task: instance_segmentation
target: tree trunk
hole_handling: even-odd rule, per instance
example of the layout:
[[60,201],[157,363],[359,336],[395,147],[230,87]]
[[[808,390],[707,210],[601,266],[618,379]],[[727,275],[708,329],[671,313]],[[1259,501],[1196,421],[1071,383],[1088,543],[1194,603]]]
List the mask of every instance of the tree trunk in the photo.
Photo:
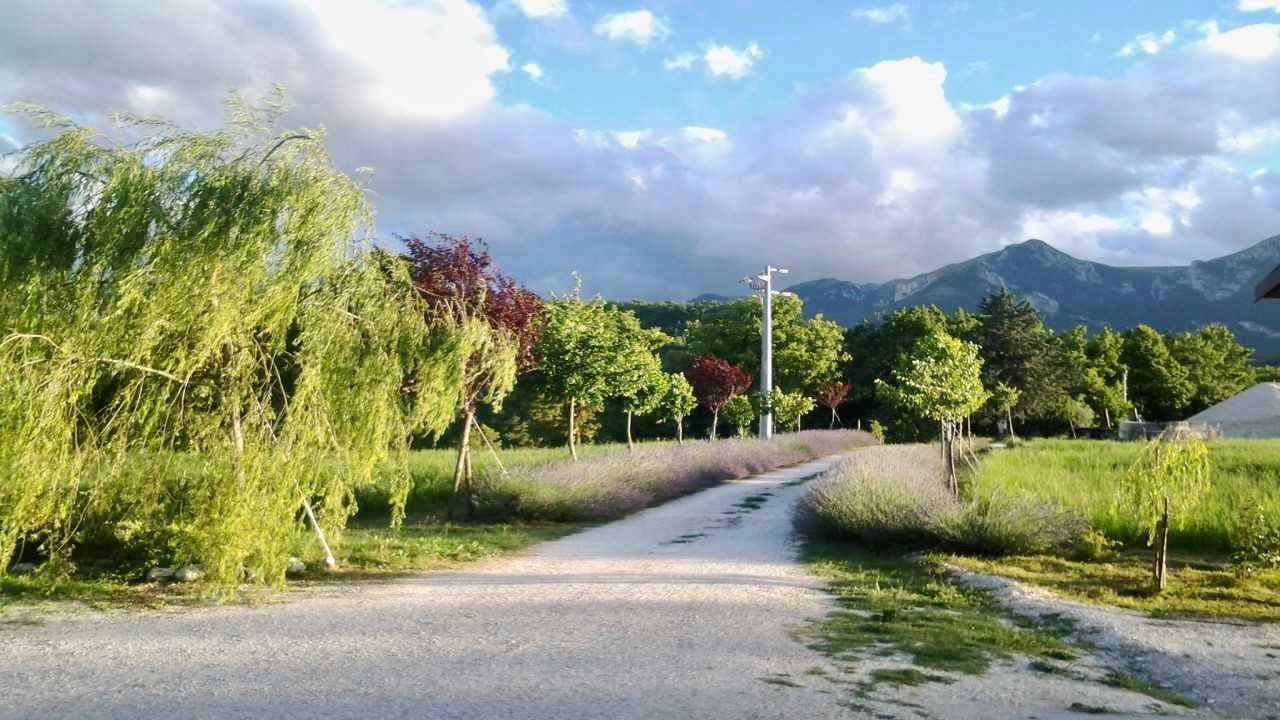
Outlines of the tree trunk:
[[684,444],[683,437],[683,418],[677,418],[676,423],[677,436],[678,444],[682,445]]
[[470,463],[470,435],[474,410],[469,409],[464,411],[463,424],[455,467],[453,490],[448,504],[447,515],[449,520],[464,520],[468,518],[472,503],[470,496],[471,492]]
[[629,408],[626,412],[626,434],[627,446],[629,451],[634,451],[634,446],[632,434],[632,425],[633,411]]
[[955,432],[955,428],[948,422],[944,431],[945,440],[944,444],[947,462],[949,487],[954,496],[958,496],[958,483],[955,458],[954,436]]
[[718,410],[713,412],[713,423],[710,432],[709,439],[713,440],[717,438],[718,418]]
[[1112,427],[1111,419],[1109,413],[1109,408],[1104,406],[1104,416],[1106,424],[1106,427],[1109,431]]
[[1169,525],[1169,499],[1167,495],[1163,498],[1164,506],[1162,515],[1156,526],[1155,539],[1153,545],[1153,557],[1152,566],[1154,591],[1159,592],[1164,590],[1166,586],[1167,554],[1167,544]]
[[1068,419],[1068,422],[1071,433],[1073,439],[1077,439],[1077,435],[1076,428],[1073,421],[1070,419]]
[[576,445],[576,402],[574,398],[570,398],[569,405],[569,418],[568,439],[571,456],[574,461],[578,461],[578,455]]
[[1008,431],[1010,439],[1016,441],[1017,439],[1014,429],[1011,412],[1009,408],[1006,412]]
[[831,409],[831,416],[829,425],[829,429],[834,429],[836,420],[836,410],[834,406]]

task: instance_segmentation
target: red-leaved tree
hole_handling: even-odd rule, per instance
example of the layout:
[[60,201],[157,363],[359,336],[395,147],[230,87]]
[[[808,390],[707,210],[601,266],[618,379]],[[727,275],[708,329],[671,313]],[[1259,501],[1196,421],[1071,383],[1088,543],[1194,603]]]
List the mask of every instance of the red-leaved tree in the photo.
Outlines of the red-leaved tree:
[[714,415],[710,436],[714,439],[717,433],[719,412],[728,401],[751,388],[751,377],[743,370],[723,359],[710,354],[697,356],[691,359],[685,373],[700,404]]
[[476,406],[483,398],[499,403],[514,382],[510,353],[514,353],[514,373],[519,374],[532,368],[533,348],[542,330],[543,304],[538,296],[495,268],[483,241],[432,232],[425,239],[416,237],[400,238],[407,246],[406,258],[411,279],[426,304],[428,313],[449,316],[460,324],[482,320],[501,343],[481,343],[468,359],[463,371],[466,382],[460,410],[462,420],[450,513],[452,517],[462,510],[456,501],[463,495],[468,515],[474,508],[474,498],[471,488],[470,432],[475,423]]
[[830,382],[821,386],[818,399],[819,403],[830,410],[831,416],[829,428],[834,428],[838,418],[837,407],[846,401],[853,387],[847,382]]

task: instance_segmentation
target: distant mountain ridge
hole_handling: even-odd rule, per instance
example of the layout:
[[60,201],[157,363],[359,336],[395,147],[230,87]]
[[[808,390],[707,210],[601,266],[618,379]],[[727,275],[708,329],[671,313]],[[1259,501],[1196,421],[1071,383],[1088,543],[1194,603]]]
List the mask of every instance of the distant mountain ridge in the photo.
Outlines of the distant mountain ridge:
[[825,278],[789,287],[804,301],[806,314],[820,314],[845,326],[908,306],[934,304],[949,312],[961,307],[974,312],[983,297],[1002,288],[1027,298],[1044,316],[1048,325],[1058,331],[1082,324],[1094,330],[1107,326],[1120,330],[1144,323],[1164,332],[1193,329],[1215,321],[1228,326],[1242,343],[1254,348],[1260,358],[1280,357],[1280,300],[1254,303],[1254,286],[1280,263],[1280,234],[1239,252],[1186,266],[1156,267],[1122,267],[1081,260],[1034,239],[914,277],[881,283],[857,283]]

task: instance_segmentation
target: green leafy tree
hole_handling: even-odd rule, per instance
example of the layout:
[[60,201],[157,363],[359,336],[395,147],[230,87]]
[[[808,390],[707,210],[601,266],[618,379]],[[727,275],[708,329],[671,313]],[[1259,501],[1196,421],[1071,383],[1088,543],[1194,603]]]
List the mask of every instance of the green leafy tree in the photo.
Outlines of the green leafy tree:
[[1210,486],[1211,468],[1207,448],[1203,442],[1194,436],[1170,431],[1147,444],[1125,477],[1120,496],[1124,505],[1123,511],[1133,513],[1149,526],[1148,542],[1153,548],[1153,585],[1158,592],[1166,587],[1167,538],[1176,510],[1177,526],[1181,529],[1185,524],[1185,518],[1193,510]]
[[1236,394],[1255,381],[1255,372],[1250,365],[1252,351],[1239,344],[1229,329],[1220,324],[1211,324],[1191,333],[1178,333],[1167,336],[1166,341],[1170,354],[1185,370],[1192,389],[1184,414],[1194,414]]
[[948,475],[952,491],[958,494],[954,441],[961,423],[985,404],[989,396],[982,383],[982,360],[977,346],[939,331],[925,336],[918,341],[913,351],[893,372],[890,381],[877,380],[878,388],[892,404],[939,423],[944,454],[948,463]]
[[129,126],[119,142],[41,110],[30,116],[55,132],[53,138],[20,153],[16,173],[0,182],[0,426],[0,557],[10,557],[17,542],[38,542],[54,567],[65,563],[85,531],[103,531],[131,549],[160,554],[166,562],[198,562],[213,582],[238,583],[244,571],[281,583],[300,508],[333,539],[353,510],[354,488],[374,481],[375,470],[395,477],[394,508],[402,510],[409,483],[404,454],[412,432],[442,433],[461,399],[460,366],[473,350],[471,333],[445,317],[429,323],[402,265],[370,252],[370,211],[360,187],[332,167],[317,131],[272,133],[282,98],[255,109],[232,97],[227,128],[207,133],[182,132],[154,120]]
[[770,410],[782,425],[789,425],[793,432],[799,431],[801,420],[805,414],[813,411],[816,406],[815,400],[800,391],[787,392],[775,387],[771,392],[769,399]]
[[[839,377],[840,366],[847,358],[843,345],[843,331],[839,326],[818,316],[807,320],[803,318],[801,301],[794,295],[784,294],[776,297],[773,303],[772,328],[774,378],[779,386],[799,388],[816,393],[820,386]],[[687,356],[712,355],[723,358],[755,377],[759,375],[762,310],[759,298],[747,297],[721,306],[708,312],[700,319],[690,321],[686,326],[685,339]]]
[[1161,421],[1181,419],[1190,402],[1195,389],[1190,380],[1187,371],[1171,354],[1162,336],[1149,326],[1139,325],[1125,333],[1122,361],[1129,369],[1128,380],[1128,397],[1146,419]]
[[725,403],[720,412],[727,421],[737,429],[738,437],[746,437],[756,417],[756,410],[750,398],[744,394],[735,396]]
[[[632,429],[633,415],[648,415],[658,409],[665,395],[667,376],[662,370],[660,361],[653,351],[664,344],[666,336],[659,331],[641,331],[623,341],[626,348],[618,359],[617,371],[613,379],[615,396],[622,400],[626,421],[626,439],[629,450],[634,448]],[[630,331],[631,320],[621,320],[622,332]]]
[[1061,352],[1053,336],[1044,326],[1042,318],[1029,302],[1003,290],[982,300],[979,311],[982,326],[977,335],[983,361],[983,382],[990,387],[1001,381],[1020,390],[1021,394],[1012,414],[1024,419],[1056,416],[1059,399],[1068,389],[1070,378]]
[[1089,428],[1094,426],[1096,419],[1096,414],[1083,399],[1067,395],[1062,398],[1059,412],[1061,417],[1068,425],[1072,436],[1077,437],[1077,428]]
[[571,295],[558,298],[547,304],[544,329],[534,349],[538,381],[545,394],[563,403],[568,421],[567,438],[571,456],[577,461],[578,413],[582,408],[599,407],[614,394],[616,366],[621,353],[627,350],[620,340],[618,331],[619,323],[601,298],[583,300],[578,289]]
[[920,339],[936,332],[947,332],[948,317],[935,306],[916,306],[895,311],[876,321],[867,320],[849,329],[845,337],[845,348],[848,356],[857,360],[845,369],[853,387],[852,400],[858,407],[860,416],[879,418],[893,440],[921,440],[932,435],[933,421],[886,402],[876,383],[878,379],[889,377],[913,351]]
[[997,414],[1005,420],[1007,431],[1012,439],[1016,439],[1012,417],[1012,410],[1017,404],[1021,394],[1019,389],[998,381],[991,388],[990,404]]
[[683,445],[683,421],[694,409],[697,405],[697,400],[692,387],[682,373],[668,373],[666,377],[665,390],[662,400],[659,404],[660,418],[665,421],[673,422],[676,426],[677,441]]

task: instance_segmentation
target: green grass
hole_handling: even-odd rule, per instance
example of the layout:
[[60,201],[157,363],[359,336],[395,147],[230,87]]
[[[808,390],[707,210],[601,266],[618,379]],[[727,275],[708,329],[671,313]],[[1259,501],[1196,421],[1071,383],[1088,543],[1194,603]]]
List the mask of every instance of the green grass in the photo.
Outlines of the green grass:
[[[966,492],[973,498],[999,494],[1055,502],[1084,516],[1093,527],[1133,548],[1145,544],[1148,529],[1126,510],[1116,490],[1143,446],[1139,443],[1078,440],[1035,440],[1007,449],[988,452]],[[1208,444],[1212,466],[1211,489],[1194,508],[1183,511],[1175,509],[1169,542],[1171,547],[1201,551],[1228,551],[1231,534],[1246,508],[1255,502],[1280,511],[1280,440],[1214,440]]]
[[[313,534],[300,532],[292,542],[292,552],[307,563],[309,570],[300,578],[291,579],[291,585],[386,579],[418,572],[455,568],[465,563],[489,559],[526,548],[538,542],[558,538],[581,529],[584,525],[564,523],[505,523],[456,525],[437,522],[430,517],[410,516],[400,531],[390,530],[373,522],[357,520],[344,534],[341,544],[335,550],[340,567],[334,572],[323,572],[320,552]],[[270,591],[252,584],[229,591],[220,589],[215,595],[198,583],[190,585],[139,583],[136,575],[108,574],[93,578],[51,579],[35,576],[0,576],[0,610],[26,605],[52,609],[60,601],[75,600],[97,609],[156,608],[216,601],[255,603],[271,598]]]
[[1225,559],[1172,552],[1169,561],[1169,581],[1164,593],[1151,592],[1150,555],[1142,552],[1125,552],[1111,562],[1079,562],[1051,556],[1017,556],[994,559],[950,556],[947,561],[974,571],[999,575],[1052,590],[1062,595],[1084,601],[1133,609],[1158,617],[1199,617],[1236,618],[1266,622],[1280,622],[1280,570],[1262,571],[1247,579],[1239,580]]
[[813,627],[812,647],[837,660],[846,662],[873,657],[907,656],[922,672],[910,675],[913,680],[934,679],[926,671],[982,674],[997,660],[1020,656],[1062,659],[1075,657],[1070,647],[1062,638],[1058,628],[1015,624],[988,594],[952,583],[936,562],[926,558],[911,561],[898,555],[878,555],[853,545],[809,540],[803,554],[812,572],[828,579],[842,609]]
[[[411,451],[408,462],[412,483],[406,507],[408,514],[439,513],[445,511],[452,488],[452,481],[457,456],[455,448],[438,448]],[[498,453],[502,463],[508,470],[541,466],[570,458],[568,447],[549,448],[499,448]],[[388,513],[389,484],[380,484],[357,492],[357,500],[363,517],[385,517]],[[498,472],[498,466],[489,450],[483,446],[472,450],[473,473],[478,477],[490,472]],[[626,451],[626,445],[618,443],[579,445],[579,457],[588,458]]]

